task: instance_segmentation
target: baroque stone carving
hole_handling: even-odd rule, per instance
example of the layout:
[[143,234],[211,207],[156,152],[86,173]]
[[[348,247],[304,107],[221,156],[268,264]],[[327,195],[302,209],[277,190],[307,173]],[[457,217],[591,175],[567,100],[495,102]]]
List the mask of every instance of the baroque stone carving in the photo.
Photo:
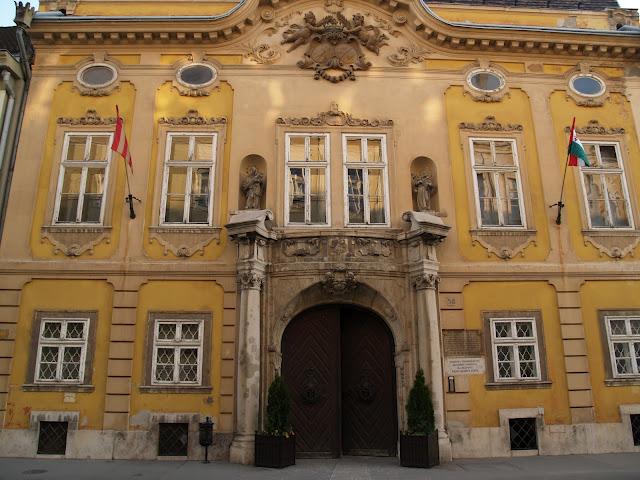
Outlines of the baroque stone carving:
[[337,13],[343,11],[344,7],[344,5],[343,0],[325,0],[325,4],[324,7],[327,12],[332,13]]
[[348,244],[346,239],[342,238],[334,238],[329,242],[330,251],[334,253],[338,256],[344,255],[348,250]]
[[249,289],[259,289],[262,287],[264,279],[264,275],[254,271],[249,271],[245,272],[238,273],[238,281],[240,288],[244,290]]
[[416,194],[416,202],[417,210],[421,212],[431,211],[431,195],[436,192],[436,187],[433,182],[432,176],[429,174],[418,175],[416,174],[412,174],[412,186],[413,190]]
[[427,51],[416,45],[399,47],[396,53],[391,54],[386,57],[391,65],[399,67],[405,67],[411,64],[417,64],[423,61],[427,58]]
[[330,111],[322,112],[313,117],[281,117],[277,118],[276,123],[280,125],[301,126],[345,126],[368,127],[389,127],[393,125],[393,120],[385,119],[374,119],[372,120],[355,118],[348,114],[339,110],[337,103],[331,102]]
[[520,124],[503,124],[497,122],[494,116],[487,116],[483,122],[481,123],[461,122],[458,127],[463,130],[484,131],[496,131],[503,132],[522,131],[524,127]]
[[224,117],[209,117],[207,118],[200,115],[198,111],[193,109],[188,111],[186,115],[182,117],[164,117],[160,118],[159,123],[162,124],[175,126],[194,125],[211,125],[226,124],[228,120]]
[[439,276],[435,274],[423,274],[413,279],[413,285],[416,290],[432,289],[436,288],[439,282]]
[[163,248],[163,254],[168,255],[171,251],[175,256],[185,258],[190,257],[198,253],[204,256],[204,248],[214,240],[219,240],[220,229],[213,227],[149,227],[149,244],[156,240]]
[[61,253],[69,257],[78,257],[85,253],[92,255],[96,246],[104,241],[109,245],[111,236],[111,227],[90,227],[68,226],[49,226],[41,228],[41,242],[49,241],[53,246],[53,253],[57,254]]
[[310,11],[303,16],[303,25],[293,24],[283,33],[282,44],[292,43],[287,52],[291,52],[302,45],[309,44],[303,58],[296,64],[303,69],[311,69],[315,70],[314,79],[322,78],[334,83],[348,79],[355,80],[355,72],[359,70],[368,70],[372,64],[365,59],[361,46],[377,54],[388,38],[377,26],[365,25],[364,15],[355,14],[350,21],[340,13],[326,16],[322,20],[317,20],[315,14]]
[[254,166],[248,168],[247,173],[241,184],[241,190],[245,197],[245,204],[244,209],[259,209],[265,181],[265,175]]
[[245,45],[248,51],[243,55],[248,59],[258,64],[266,65],[275,63],[281,56],[281,52],[278,48],[266,43],[256,43]]
[[520,255],[524,258],[524,251],[530,244],[537,245],[535,238],[536,232],[532,230],[514,231],[495,231],[473,230],[471,232],[472,246],[480,245],[486,249],[488,258],[493,255],[504,260],[508,260]]
[[100,117],[94,109],[89,109],[83,117],[60,117],[56,120],[59,125],[63,125],[76,126],[76,125],[89,126],[116,125],[116,117]]
[[289,257],[296,256],[313,256],[319,253],[321,241],[317,237],[312,239],[287,239],[282,242],[282,246],[284,255]]
[[359,238],[355,240],[360,255],[365,256],[379,256],[388,257],[392,254],[391,240],[379,240],[373,239]]
[[[608,128],[601,125],[597,119],[591,119],[586,126],[582,127],[576,127],[575,131],[579,134],[594,135],[621,135],[625,133],[625,129],[620,127],[616,127]],[[570,134],[570,127],[565,127],[565,132]]]
[[408,20],[408,16],[407,12],[400,10],[396,10],[392,15],[393,21],[398,25],[404,25]]
[[584,242],[585,246],[590,244],[596,248],[601,256],[607,256],[615,260],[620,260],[628,255],[634,258],[634,250],[640,243],[640,234],[632,234],[626,235],[622,234],[612,235],[608,232],[605,234],[599,234],[596,232],[584,232]]
[[321,281],[322,289],[329,295],[333,296],[346,294],[352,292],[358,285],[355,273],[347,270],[345,266],[339,266],[334,269],[326,273],[325,278]]

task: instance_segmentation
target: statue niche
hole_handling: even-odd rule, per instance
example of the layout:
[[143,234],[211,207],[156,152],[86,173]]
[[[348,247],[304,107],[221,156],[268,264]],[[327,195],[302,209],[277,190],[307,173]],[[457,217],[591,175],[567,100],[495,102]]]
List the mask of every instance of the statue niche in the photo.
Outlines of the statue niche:
[[309,44],[303,58],[297,64],[301,69],[315,69],[314,79],[323,78],[333,83],[337,83],[346,79],[355,80],[355,70],[368,70],[372,64],[366,60],[361,47],[368,49],[378,55],[381,47],[385,45],[388,38],[377,26],[365,25],[365,19],[361,14],[354,14],[350,21],[339,12],[334,15],[328,15],[317,21],[315,14],[309,10],[304,16],[302,25],[294,24],[283,33],[282,44],[292,44],[287,51],[290,52],[302,45]]
[[239,208],[245,210],[258,210],[266,208],[265,203],[267,181],[266,174],[266,162],[264,158],[258,155],[253,154],[245,157],[242,161],[240,167],[239,190],[240,196],[238,204]]
[[436,199],[437,187],[435,180],[435,166],[432,160],[426,157],[418,157],[412,161],[411,170],[411,183],[413,195],[413,206],[415,211],[426,212],[433,212],[439,210]]

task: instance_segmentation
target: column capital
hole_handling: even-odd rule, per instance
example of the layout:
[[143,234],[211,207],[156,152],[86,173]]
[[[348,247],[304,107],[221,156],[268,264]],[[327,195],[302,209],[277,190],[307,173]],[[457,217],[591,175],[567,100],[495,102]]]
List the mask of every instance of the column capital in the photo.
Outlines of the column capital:
[[413,285],[416,290],[432,289],[436,289],[437,286],[440,280],[439,276],[436,274],[431,274],[423,273],[413,279]]
[[238,273],[237,279],[241,290],[249,290],[251,289],[260,290],[263,284],[264,280],[264,274],[259,272],[253,271],[246,271]]

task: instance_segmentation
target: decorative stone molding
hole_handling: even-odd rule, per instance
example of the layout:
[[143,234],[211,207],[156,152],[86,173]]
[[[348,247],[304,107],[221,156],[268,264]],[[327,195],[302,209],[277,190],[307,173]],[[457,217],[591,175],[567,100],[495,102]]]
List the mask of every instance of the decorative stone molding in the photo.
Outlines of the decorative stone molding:
[[302,59],[296,63],[298,67],[304,69],[313,69],[315,80],[322,78],[331,82],[336,83],[347,79],[356,80],[355,72],[361,70],[367,70],[371,67],[371,63],[367,61],[361,49],[363,47],[378,55],[381,47],[386,45],[387,35],[383,34],[378,26],[372,25],[365,25],[365,17],[357,12],[350,21],[340,13],[327,15],[322,20],[317,20],[315,15],[311,10],[304,14],[302,25],[292,24],[282,35],[282,44],[292,43],[291,47],[286,52],[291,52],[302,45],[309,45]]
[[335,14],[344,10],[344,4],[343,0],[325,0],[324,9],[329,13],[333,13]]
[[221,227],[207,227],[187,226],[165,227],[154,226],[149,228],[149,243],[156,241],[164,247],[163,254],[168,256],[169,252],[178,257],[187,258],[199,253],[203,256],[205,247],[215,240],[219,243]]
[[402,214],[403,221],[410,223],[409,231],[400,236],[399,239],[403,239],[415,241],[420,238],[430,245],[436,245],[445,240],[451,227],[444,224],[443,220],[433,212],[427,212],[407,211]]
[[634,250],[640,243],[640,232],[636,231],[630,232],[622,232],[583,230],[584,244],[586,246],[590,244],[597,249],[601,257],[607,256],[615,260],[623,259],[627,256],[634,257]]
[[264,22],[268,23],[274,20],[276,15],[275,14],[275,10],[273,7],[265,6],[267,7],[263,7],[260,11],[260,17]]
[[35,7],[31,7],[30,3],[28,1],[25,6],[22,1],[17,1],[19,2],[15,3],[16,13],[14,19],[15,24],[24,28],[28,30],[31,26],[32,21],[35,14]]
[[198,111],[193,109],[188,111],[186,115],[182,117],[164,117],[160,118],[159,123],[164,125],[181,126],[204,125],[223,125],[227,123],[227,119],[224,117],[209,117],[207,118],[200,115]]
[[247,271],[245,272],[240,272],[238,275],[238,282],[240,289],[244,290],[253,289],[260,290],[263,284],[264,280],[264,274],[253,271]]
[[[83,65],[78,71],[74,79],[74,87],[82,96],[93,96],[97,97],[102,96],[107,96],[120,88],[119,71],[113,64],[104,62],[92,61]],[[82,78],[84,71],[93,67],[102,67],[111,70],[113,74],[113,79],[101,85],[91,85],[83,81]]]
[[229,235],[232,240],[240,239],[256,235],[269,239],[275,239],[275,234],[272,230],[273,214],[270,210],[242,210],[240,211],[231,213],[231,217],[229,222],[226,226]]
[[[597,119],[591,119],[586,126],[582,127],[576,127],[575,131],[579,134],[584,135],[621,135],[625,133],[625,129],[621,127],[614,127],[608,128],[601,125]],[[565,127],[565,132],[570,134],[570,127]]]
[[337,103],[332,102],[329,111],[322,112],[313,117],[278,117],[275,123],[279,125],[296,126],[344,126],[367,127],[389,127],[393,126],[393,120],[385,119],[374,119],[372,120],[355,118],[344,112],[340,111]]
[[432,289],[436,289],[438,284],[440,280],[438,274],[427,274],[425,273],[413,279],[413,287],[417,290]]
[[503,132],[523,131],[523,126],[520,124],[502,124],[496,121],[495,116],[487,116],[483,122],[481,123],[463,122],[459,123],[459,128],[462,130],[480,131]]
[[288,257],[294,257],[313,256],[317,255],[320,250],[320,246],[321,242],[319,238],[313,238],[311,239],[287,239],[282,242],[282,246],[283,254]]
[[100,117],[94,109],[89,109],[83,117],[58,117],[57,121],[58,125],[71,126],[92,126],[115,125],[116,121],[116,117]]
[[492,254],[504,260],[508,260],[513,258],[518,255],[524,256],[524,251],[530,244],[537,245],[536,238],[536,230],[470,230],[473,247],[479,245],[483,247],[487,250],[487,256],[491,257]]
[[255,63],[263,65],[273,64],[281,58],[281,51],[278,47],[264,43],[253,43],[251,44],[245,44],[244,47],[247,51],[244,53],[244,57]]
[[418,64],[424,61],[427,57],[427,50],[417,45],[411,45],[407,46],[399,47],[396,53],[391,54],[386,57],[390,64],[397,67],[405,67],[411,64]]
[[392,13],[392,18],[395,24],[399,26],[406,24],[409,18],[408,16],[408,12],[407,12],[403,10],[397,10]]
[[77,257],[85,253],[92,255],[96,246],[104,241],[105,243],[109,244],[111,239],[111,227],[99,226],[78,226],[74,225],[64,226],[43,226],[41,229],[41,244],[48,240],[53,246],[53,251],[55,255],[61,253],[69,257]]
[[[175,73],[172,83],[173,87],[177,90],[180,95],[185,96],[197,97],[204,96],[209,96],[214,89],[218,87],[220,82],[218,73],[219,69],[216,65],[203,59],[196,61],[189,61],[185,60],[178,63],[178,68]],[[199,67],[208,69],[211,73],[211,79],[205,83],[199,84],[192,84],[188,83],[181,78],[184,71],[193,67]]]
[[337,296],[347,294],[355,290],[359,283],[354,272],[350,271],[344,266],[339,266],[326,273],[325,277],[321,282],[322,289],[327,294],[331,296]]
[[381,240],[365,238],[357,238],[355,242],[358,251],[361,256],[388,257],[392,254],[392,244],[390,240]]
[[334,253],[335,255],[340,256],[344,256],[348,251],[349,247],[348,242],[346,238],[335,238],[330,240],[329,245],[330,251]]
[[[466,80],[463,87],[465,94],[470,96],[474,101],[487,103],[500,102],[504,98],[509,96],[509,88],[503,73],[496,68],[484,62],[479,62],[479,65],[485,64],[486,66],[472,66],[466,73]],[[472,76],[480,73],[485,73],[493,75],[499,79],[500,83],[500,87],[494,90],[482,90],[472,85]]]

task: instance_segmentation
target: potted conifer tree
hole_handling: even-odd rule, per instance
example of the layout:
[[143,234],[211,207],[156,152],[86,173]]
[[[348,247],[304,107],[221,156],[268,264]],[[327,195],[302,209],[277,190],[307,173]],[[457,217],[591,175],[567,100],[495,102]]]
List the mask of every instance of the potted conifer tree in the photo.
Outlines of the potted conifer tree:
[[277,375],[269,387],[266,414],[266,430],[255,434],[255,466],[275,468],[281,468],[295,464],[295,438],[289,421],[291,404],[287,388],[281,376]]
[[429,468],[439,464],[439,456],[438,433],[435,427],[434,411],[430,393],[426,384],[423,370],[419,369],[415,377],[414,383],[410,391],[406,406],[408,430],[400,435],[400,458],[402,466],[411,467]]

